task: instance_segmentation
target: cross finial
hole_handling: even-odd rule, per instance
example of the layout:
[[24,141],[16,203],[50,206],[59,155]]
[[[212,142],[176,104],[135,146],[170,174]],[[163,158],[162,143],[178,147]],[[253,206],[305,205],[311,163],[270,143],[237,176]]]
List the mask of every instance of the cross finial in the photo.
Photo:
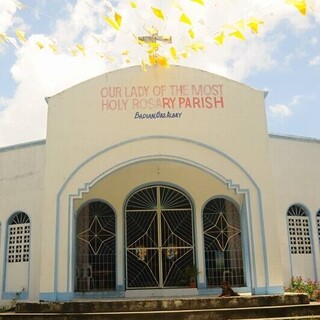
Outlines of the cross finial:
[[172,37],[167,35],[158,35],[158,31],[156,28],[152,27],[150,28],[145,28],[146,30],[149,34],[149,36],[139,36],[138,39],[146,43],[156,43],[157,41],[161,41],[167,43],[172,43]]

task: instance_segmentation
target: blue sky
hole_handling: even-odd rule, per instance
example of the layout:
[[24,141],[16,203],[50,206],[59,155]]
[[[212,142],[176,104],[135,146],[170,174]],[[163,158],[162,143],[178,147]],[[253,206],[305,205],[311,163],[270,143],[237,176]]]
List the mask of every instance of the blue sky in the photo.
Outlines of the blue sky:
[[[307,0],[307,15],[303,15],[292,5],[282,0],[206,0],[204,7],[191,0],[136,0],[137,8],[133,10],[129,1],[83,0],[27,0],[18,2],[14,0],[0,0],[0,34],[5,34],[10,41],[0,44],[0,147],[45,138],[47,109],[44,97],[53,95],[75,84],[105,72],[124,67],[139,64],[146,53],[133,40],[132,32],[138,35],[145,34],[148,27],[154,26],[162,33],[172,35],[174,47],[181,51],[191,40],[187,32],[191,27],[180,22],[178,18],[183,10],[192,21],[192,28],[196,34],[195,41],[200,41],[205,45],[205,49],[197,54],[191,51],[189,57],[174,63],[202,69],[239,81],[258,89],[268,91],[266,104],[269,133],[296,135],[320,139],[320,0]],[[253,34],[246,29],[240,29],[247,39],[243,40],[228,36],[221,47],[212,40],[222,30],[227,34],[233,28],[240,26],[239,21],[247,21],[253,17],[261,21],[258,34]],[[115,12],[120,13],[123,18],[121,31],[115,31],[103,20],[105,16],[113,17]],[[151,5],[162,9],[166,16],[164,21],[155,17],[150,9]],[[69,51],[80,43],[86,50],[85,55],[80,52],[74,57]],[[15,34],[17,30],[25,32],[27,40],[21,44]],[[54,53],[48,46],[54,42],[60,53]],[[35,44],[41,42],[45,46],[42,50]],[[162,47],[160,51],[166,52],[169,48]],[[172,4],[180,4],[181,10]],[[124,55],[124,50],[130,53]]]

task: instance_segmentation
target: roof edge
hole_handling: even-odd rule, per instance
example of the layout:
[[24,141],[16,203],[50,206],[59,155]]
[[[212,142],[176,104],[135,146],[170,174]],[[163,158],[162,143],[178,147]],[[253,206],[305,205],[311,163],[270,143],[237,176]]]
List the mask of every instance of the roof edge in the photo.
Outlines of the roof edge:
[[286,134],[278,134],[270,133],[269,136],[271,138],[278,139],[282,139],[296,141],[304,142],[315,143],[319,143],[320,145],[320,139],[316,138],[308,137],[298,136]]
[[39,140],[22,143],[13,145],[6,146],[4,147],[0,147],[0,152],[10,151],[13,150],[25,148],[31,147],[39,145],[44,145],[46,143],[46,139],[41,139],[43,140]]

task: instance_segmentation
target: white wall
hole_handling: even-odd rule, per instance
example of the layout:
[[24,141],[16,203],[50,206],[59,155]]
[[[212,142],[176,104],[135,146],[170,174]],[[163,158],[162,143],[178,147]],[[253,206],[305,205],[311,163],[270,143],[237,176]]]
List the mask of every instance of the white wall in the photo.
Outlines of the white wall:
[[[320,208],[320,168],[319,164],[320,154],[320,141],[313,139],[270,135],[270,140],[274,183],[276,198],[273,214],[277,220],[279,228],[279,239],[280,243],[284,278],[287,284],[291,276],[301,276],[306,279],[320,280],[319,238],[316,223],[316,215]],[[291,255],[289,249],[287,218],[287,211],[292,204],[300,205],[306,209],[311,223],[311,235],[313,242],[313,247],[312,254],[297,254]]]
[[[10,297],[10,295],[20,292],[22,287],[25,289],[26,295],[30,300],[38,300],[40,265],[41,220],[43,201],[44,169],[45,153],[45,146],[44,141],[39,141],[0,149],[0,195],[1,251],[0,272],[1,276],[0,281],[2,298]],[[7,249],[7,231],[8,221],[17,211],[22,211],[29,216],[31,225],[30,254],[29,263],[6,263]]]

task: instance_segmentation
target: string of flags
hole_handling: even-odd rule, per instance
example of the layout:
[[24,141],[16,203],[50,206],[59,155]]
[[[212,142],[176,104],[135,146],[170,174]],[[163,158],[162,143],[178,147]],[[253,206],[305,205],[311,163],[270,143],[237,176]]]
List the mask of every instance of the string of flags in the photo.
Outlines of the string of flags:
[[[149,66],[157,65],[168,68],[171,61],[177,62],[180,59],[187,59],[190,53],[196,53],[205,49],[205,45],[202,40],[203,36],[197,37],[194,27],[196,23],[195,19],[186,12],[177,0],[173,1],[170,9],[178,10],[178,22],[184,25],[186,28],[189,41],[181,51],[172,42],[172,37],[166,34],[160,35],[158,28],[151,26],[144,26],[147,35],[142,37],[132,33],[132,38],[136,44],[144,49],[144,57],[139,60],[144,71]],[[242,19],[231,24],[226,24],[208,36],[215,45],[222,46],[228,38],[235,38],[242,41],[246,40],[246,34],[249,32],[255,35],[259,33],[265,20],[250,16]],[[25,31],[21,30],[15,30],[12,36],[0,31],[0,45],[10,44],[18,48],[28,42],[28,38]],[[112,10],[112,14],[102,16],[103,21],[116,33],[121,31],[125,24],[125,20],[120,12]],[[63,48],[60,48],[58,43],[52,39],[48,38],[44,41],[36,40],[35,45],[41,50],[47,48],[55,54],[67,51]],[[306,16],[309,6],[306,0],[282,0],[287,4],[292,6],[299,11],[301,15]],[[150,4],[149,8],[150,12],[158,22],[165,24],[168,20],[168,15],[162,8],[154,6]],[[68,51],[71,56],[86,55],[88,49],[82,43],[76,43]],[[110,62],[116,61],[116,58],[102,51],[94,53],[100,57]],[[140,6],[138,0],[127,3],[129,9],[139,13]],[[127,63],[131,63],[130,52],[127,48],[119,51]],[[205,7],[207,0],[187,0],[197,5]],[[16,1],[16,9],[21,10],[28,6],[19,1]],[[93,34],[92,37],[98,43],[106,42],[99,36]],[[89,1],[85,0],[86,5],[94,8]],[[185,0],[184,5],[188,2]]]

